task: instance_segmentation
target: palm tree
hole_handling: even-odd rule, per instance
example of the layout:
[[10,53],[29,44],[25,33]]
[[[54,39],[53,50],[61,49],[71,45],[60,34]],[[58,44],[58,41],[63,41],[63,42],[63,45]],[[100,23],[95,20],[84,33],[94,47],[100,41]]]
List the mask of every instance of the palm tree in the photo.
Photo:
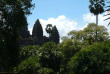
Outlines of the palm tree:
[[[94,14],[95,16],[96,14],[96,25],[99,25],[98,24],[98,15],[104,12],[105,1],[103,0],[90,0],[90,5],[89,6],[90,12]],[[97,26],[96,27],[96,39],[95,37],[97,43]]]
[[91,5],[89,5],[90,12],[94,14],[95,16],[96,14],[96,23],[98,26],[98,15],[104,12],[104,8],[105,4],[104,2],[106,1],[102,0],[90,0]]
[[48,34],[49,32],[49,39],[50,41],[50,37],[52,32],[52,24],[47,24],[47,27],[45,29]]

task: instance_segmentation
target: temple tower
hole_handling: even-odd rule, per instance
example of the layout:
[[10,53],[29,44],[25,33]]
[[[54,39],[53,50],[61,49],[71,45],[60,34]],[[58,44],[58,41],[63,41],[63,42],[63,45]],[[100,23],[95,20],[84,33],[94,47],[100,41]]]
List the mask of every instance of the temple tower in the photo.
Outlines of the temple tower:
[[59,36],[60,38],[59,33],[55,25],[52,29],[52,32],[50,37],[51,41],[55,42],[57,45],[59,42]]
[[32,36],[33,42],[36,46],[36,44],[41,45],[43,44],[43,30],[39,20],[38,18],[34,25],[32,32]]

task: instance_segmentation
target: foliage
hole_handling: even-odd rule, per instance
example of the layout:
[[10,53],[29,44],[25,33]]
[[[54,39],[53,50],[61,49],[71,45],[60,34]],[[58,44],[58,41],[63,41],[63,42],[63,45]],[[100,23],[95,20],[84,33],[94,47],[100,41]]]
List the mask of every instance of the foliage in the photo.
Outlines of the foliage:
[[84,42],[91,45],[92,44],[95,42],[96,32],[97,29],[97,42],[107,41],[109,39],[109,35],[106,28],[104,26],[98,25],[96,28],[96,24],[92,23],[90,23],[87,25],[88,26],[83,29],[84,30],[76,31],[74,30],[69,32],[68,35],[72,37],[70,38],[74,40],[75,39],[76,39],[80,41],[80,42]]
[[[60,67],[61,59],[61,54],[58,50],[56,44],[52,42],[47,42],[49,43],[45,43],[43,46],[39,47],[38,45],[34,46],[26,46],[21,49],[20,54],[21,63],[19,64],[17,68],[16,68],[18,73],[22,73],[24,74],[31,73],[35,74],[33,73],[37,74],[35,73],[42,74],[53,74],[59,71]],[[35,67],[35,64],[39,64],[37,65]]]
[[28,58],[33,55],[36,55],[36,57],[39,53],[39,46],[37,45],[33,46],[29,45],[30,46],[26,46],[22,48],[21,47],[20,54],[20,60],[22,61]]
[[[96,28],[98,24],[98,15],[104,12],[104,10],[105,2],[104,4],[105,0],[89,0],[90,2],[89,8],[91,13],[94,13],[92,14],[96,15]],[[97,29],[96,31],[95,34],[96,32],[95,42],[97,42],[97,35],[98,37],[97,33]]]
[[58,45],[59,49],[63,54],[64,57],[67,61],[68,58],[68,62],[72,56],[78,51],[80,50],[80,47],[78,47],[79,43],[78,41],[74,41],[74,42],[70,39],[64,41]]
[[66,37],[68,36],[64,36],[60,38],[62,39],[60,40],[64,41],[70,38]]
[[71,60],[68,64],[69,70],[70,68],[70,73],[79,74],[103,74],[110,73],[110,47],[107,45],[103,43],[99,44],[97,44],[90,46],[86,47],[86,48],[81,50],[81,51],[76,54],[75,53],[75,57],[74,55]]
[[54,72],[58,72],[60,68],[61,58],[61,53],[59,52],[57,47],[55,43],[51,42],[48,42],[46,43],[41,47],[40,52],[40,57],[39,55],[40,60],[39,61],[41,65],[41,67],[46,68],[44,67],[52,69]]
[[79,50],[80,52],[81,47],[81,43],[79,41],[75,40],[73,41],[72,39],[68,39],[63,41],[58,45],[59,50],[62,52],[62,58],[63,56],[61,67],[61,73],[64,73],[62,74],[67,73],[68,73],[67,66],[68,61],[70,61],[70,60],[74,54],[76,54]]
[[48,24],[45,29],[48,34],[49,32],[49,38],[52,32],[52,24]]
[[71,39],[76,39],[80,41],[84,39],[84,35],[85,35],[83,30],[75,31],[77,30],[73,30],[69,32],[68,35],[71,36]]
[[96,32],[97,30],[97,41],[107,41],[109,39],[109,35],[107,31],[107,28],[103,27],[105,26],[100,26],[100,25],[96,27],[96,24],[92,23],[91,23],[85,28],[84,29],[85,34],[86,32],[86,37],[91,37],[89,38],[85,38],[88,39],[93,39],[94,42],[95,39],[94,39],[96,36],[95,30]]
[[53,70],[48,68],[42,68],[37,72],[40,74],[53,74]]
[[[109,16],[110,14],[110,5],[109,5],[105,8],[108,8],[104,11],[108,13],[104,16]],[[107,2],[105,3],[110,4],[110,1],[106,0]],[[109,17],[104,20],[109,20],[110,18],[110,17]],[[110,22],[107,24],[110,25]]]
[[35,55],[33,55],[31,56],[24,61],[19,64],[17,68],[17,72],[20,74],[34,74],[38,73],[39,68],[40,70],[39,58]]
[[19,61],[19,52],[18,37],[19,37],[18,33],[18,29],[24,25],[28,24],[27,23],[26,15],[29,15],[31,12],[30,11],[33,6],[32,2],[31,4],[32,0],[0,0],[0,18],[1,16],[0,21],[0,35],[2,36],[1,40],[2,39],[0,42],[1,45],[0,45],[2,48],[1,47],[0,52],[3,54],[0,54],[1,57],[2,55],[1,59],[2,61],[0,63],[2,63],[2,65],[0,65],[1,66],[0,68],[0,72],[2,68],[4,72],[5,71],[9,71],[9,69],[11,69],[17,65]]
[[96,15],[100,14],[104,12],[104,7],[105,5],[104,0],[90,0],[91,5],[89,5],[90,12],[94,14],[95,15]]

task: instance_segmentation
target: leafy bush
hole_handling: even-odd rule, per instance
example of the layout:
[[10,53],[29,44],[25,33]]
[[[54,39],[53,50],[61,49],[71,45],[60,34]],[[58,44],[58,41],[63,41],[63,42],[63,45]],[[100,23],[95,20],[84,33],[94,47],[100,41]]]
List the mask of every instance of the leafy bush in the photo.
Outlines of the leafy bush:
[[79,74],[106,74],[110,73],[110,50],[109,46],[103,43],[99,44],[97,44],[90,46],[86,47],[88,48],[83,49],[72,57],[71,61],[68,63],[68,68],[70,69],[70,73]]
[[19,64],[17,68],[17,72],[20,74],[34,74],[38,73],[39,68],[40,70],[39,58],[35,55],[33,55],[27,59]]
[[21,47],[20,54],[20,60],[22,61],[28,58],[33,55],[38,55],[39,53],[39,46],[37,45],[33,46],[31,45],[27,46],[26,46],[22,48]]
[[63,56],[61,67],[63,68],[60,69],[61,73],[61,74],[68,73],[67,66],[68,61],[70,61],[70,60],[74,54],[75,54],[80,51],[81,47],[81,43],[79,41],[75,40],[74,41],[71,39],[67,39],[65,40],[61,43],[58,45],[58,47],[62,53],[62,58]]
[[55,43],[51,42],[48,42],[46,43],[41,47],[40,52],[40,57],[39,55],[40,60],[39,61],[41,65],[41,67],[46,68],[44,67],[52,69],[54,72],[58,72],[60,70],[61,58],[61,53],[59,52],[57,47]]

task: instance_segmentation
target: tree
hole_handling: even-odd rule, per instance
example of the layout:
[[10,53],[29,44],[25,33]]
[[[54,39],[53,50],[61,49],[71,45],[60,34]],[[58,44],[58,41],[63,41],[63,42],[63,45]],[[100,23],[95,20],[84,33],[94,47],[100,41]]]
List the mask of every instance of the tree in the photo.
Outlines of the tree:
[[96,31],[97,29],[97,40],[98,42],[107,41],[109,38],[109,33],[107,32],[107,28],[105,28],[105,27],[100,25],[96,27],[96,24],[92,23],[88,24],[89,25],[85,28],[84,29],[85,35],[86,33],[86,39],[88,39],[90,43],[91,38],[94,43],[95,39],[94,39],[96,36],[95,30]]
[[20,53],[20,57],[19,55],[20,59],[20,63],[17,67],[16,66],[14,71],[21,74],[31,74],[29,73],[36,74],[43,74],[45,73],[48,74],[46,73],[50,74],[54,71],[53,70],[49,68],[43,67],[41,67],[41,65],[40,60],[39,60],[41,56],[41,54],[40,49],[42,48],[37,45],[33,45],[35,46],[28,45],[30,46],[26,46],[22,48],[21,47]]
[[59,72],[60,68],[61,60],[61,54],[58,49],[55,43],[53,42],[48,42],[42,45],[44,46],[41,47],[40,54],[39,59],[40,57],[39,61],[42,68],[48,68],[53,70],[55,74],[58,72]]
[[0,24],[0,32],[3,37],[3,38],[2,42],[4,43],[3,48],[3,50],[6,52],[1,51],[1,50],[0,48],[0,52],[2,52],[1,56],[3,54],[8,54],[1,57],[6,59],[3,60],[5,60],[3,64],[6,63],[7,63],[6,65],[2,65],[3,67],[1,68],[5,70],[3,71],[9,71],[9,69],[10,69],[18,64],[19,47],[18,42],[18,37],[19,37],[18,33],[18,29],[24,25],[26,25],[27,24],[26,15],[29,15],[31,12],[30,11],[33,6],[32,2],[31,4],[32,0],[13,0],[15,1],[11,0],[0,0],[0,13],[1,11],[0,17],[1,15]]
[[97,44],[90,46],[89,46],[83,49],[72,57],[71,61],[68,63],[68,67],[70,71],[70,74],[103,74],[110,73],[110,58],[109,60],[110,56],[110,48],[107,44],[103,43],[99,44]]
[[[90,0],[91,5],[89,5],[90,12],[94,14],[95,16],[96,14],[96,25],[99,25],[98,24],[98,15],[104,12],[104,7],[105,5],[104,0]],[[96,31],[96,36],[95,39],[97,43],[97,29]],[[97,27],[98,26],[96,26],[96,27]]]
[[91,5],[89,5],[90,12],[94,14],[95,16],[96,14],[96,25],[98,25],[98,15],[104,12],[104,8],[105,4],[104,2],[106,1],[102,0],[90,0]]
[[48,34],[49,32],[49,40],[52,32],[52,24],[48,24],[46,27],[46,29],[45,29]]
[[33,45],[35,46],[28,45],[30,46],[26,46],[20,49],[20,55],[19,53],[20,61],[21,62],[33,55],[34,55],[38,56],[39,54],[39,46],[37,45]]
[[79,41],[75,40],[73,41],[72,39],[68,39],[63,41],[59,44],[58,43],[58,47],[59,49],[62,54],[63,60],[62,58],[61,70],[61,74],[65,74],[69,72],[67,71],[69,71],[67,67],[67,63],[69,62],[72,57],[72,55],[73,57],[75,53],[76,54],[79,50],[80,52],[81,47],[81,43]]
[[85,42],[91,45],[91,44],[95,43],[95,41],[96,33],[95,33],[97,29],[97,42],[107,41],[109,38],[109,33],[107,32],[107,28],[103,27],[105,26],[98,25],[96,28],[96,24],[92,23],[90,23],[87,25],[88,26],[83,29],[84,30],[76,31],[74,30],[69,32],[68,35],[72,37],[70,38],[74,40],[76,39],[80,41],[81,42]]
[[77,30],[73,30],[68,33],[68,34],[71,38],[71,39],[75,40],[79,40],[80,41],[84,40],[84,37],[85,35],[83,30],[75,31]]
[[64,41],[70,38],[66,37],[68,36],[64,36],[60,38],[62,39],[60,40]]
[[17,73],[22,74],[38,74],[38,70],[40,69],[39,58],[35,55],[33,55],[31,56],[22,62],[17,66],[15,70],[17,70]]

